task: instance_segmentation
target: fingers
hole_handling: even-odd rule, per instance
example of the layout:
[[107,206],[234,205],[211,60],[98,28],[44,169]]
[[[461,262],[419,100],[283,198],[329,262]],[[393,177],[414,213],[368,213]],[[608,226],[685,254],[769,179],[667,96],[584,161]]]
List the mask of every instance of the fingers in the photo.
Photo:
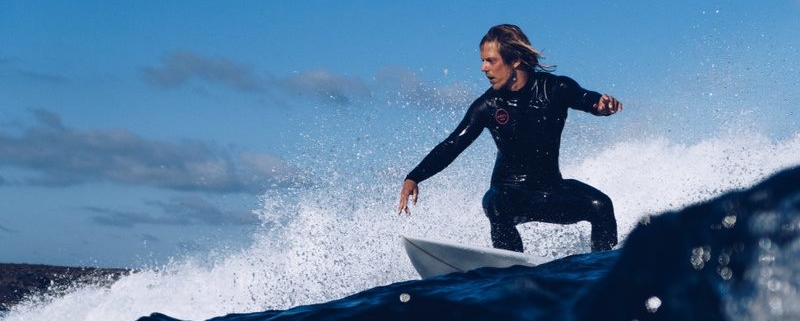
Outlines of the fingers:
[[401,194],[401,198],[397,209],[397,213],[398,215],[402,213],[404,211],[406,211],[407,214],[410,214],[410,212],[407,206],[407,203],[406,198],[404,198]]
[[[401,196],[400,203],[398,207],[397,212],[398,215],[403,213],[404,211],[406,215],[410,215],[411,213],[410,208],[409,208],[407,203],[408,197],[408,195],[403,196],[402,194]],[[416,204],[416,199],[412,197],[412,204]]]
[[408,206],[408,201],[410,196],[412,205],[416,205],[417,200],[419,192],[418,185],[414,181],[407,179],[404,183],[400,195],[400,199],[397,211],[398,214],[402,214],[403,211],[410,216],[411,212]]
[[622,103],[612,96],[607,94],[603,94],[600,99],[596,105],[597,110],[597,114],[602,115],[611,115],[621,111],[622,109]]
[[603,105],[606,113],[608,115],[612,114],[616,112],[615,108],[615,104],[616,100],[611,96],[607,95],[603,95],[601,98],[601,105]]
[[609,113],[612,114],[619,112],[622,110],[622,104],[617,99],[612,96],[608,95],[608,99],[607,104],[608,105]]

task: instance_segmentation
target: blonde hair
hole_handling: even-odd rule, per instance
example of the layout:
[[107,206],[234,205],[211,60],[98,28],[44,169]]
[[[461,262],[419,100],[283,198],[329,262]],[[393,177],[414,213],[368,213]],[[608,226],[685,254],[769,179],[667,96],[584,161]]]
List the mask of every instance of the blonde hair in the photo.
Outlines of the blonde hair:
[[480,43],[480,47],[487,43],[495,42],[499,48],[499,52],[504,61],[509,64],[519,60],[532,70],[537,70],[546,72],[550,72],[554,71],[556,66],[552,65],[547,65],[540,63],[540,59],[544,58],[539,51],[532,46],[528,38],[518,26],[509,24],[500,24],[502,25],[493,26],[482,39]]

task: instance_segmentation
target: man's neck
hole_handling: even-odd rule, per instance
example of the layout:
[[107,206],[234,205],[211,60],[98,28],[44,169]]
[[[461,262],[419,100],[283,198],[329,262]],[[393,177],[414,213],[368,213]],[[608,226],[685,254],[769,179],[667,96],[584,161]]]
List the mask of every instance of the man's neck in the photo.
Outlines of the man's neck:
[[514,69],[516,81],[511,85],[510,90],[513,91],[518,91],[524,87],[528,80],[529,74],[527,71],[525,71],[518,69]]

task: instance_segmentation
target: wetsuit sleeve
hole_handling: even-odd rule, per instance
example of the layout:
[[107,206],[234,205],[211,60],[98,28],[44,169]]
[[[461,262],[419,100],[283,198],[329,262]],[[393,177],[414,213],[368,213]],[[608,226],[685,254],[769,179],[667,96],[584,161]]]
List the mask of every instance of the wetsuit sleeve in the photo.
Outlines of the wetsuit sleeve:
[[419,183],[431,177],[444,169],[452,163],[458,155],[462,152],[479,136],[486,125],[486,117],[481,117],[486,108],[485,99],[480,98],[471,105],[463,119],[453,132],[443,141],[436,146],[405,178]]
[[602,95],[596,92],[587,90],[583,88],[574,80],[565,76],[558,76],[558,91],[563,100],[566,104],[569,107],[587,112],[597,115],[597,112],[594,106],[599,100]]

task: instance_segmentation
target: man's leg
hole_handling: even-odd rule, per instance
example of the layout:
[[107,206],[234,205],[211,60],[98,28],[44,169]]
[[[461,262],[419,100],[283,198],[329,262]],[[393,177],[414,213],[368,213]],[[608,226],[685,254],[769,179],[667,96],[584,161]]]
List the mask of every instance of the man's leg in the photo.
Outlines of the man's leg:
[[494,248],[510,250],[510,251],[523,252],[524,250],[522,240],[520,234],[514,225],[504,224],[497,224],[491,223],[491,234],[493,246]]
[[611,250],[617,243],[617,226],[614,214],[613,205],[609,197],[595,189],[600,194],[591,194],[594,199],[592,202],[593,211],[589,214],[589,221],[592,225],[591,236],[591,248],[593,252]]
[[576,180],[569,179],[563,181],[559,190],[559,197],[568,204],[566,211],[575,216],[574,219],[585,220],[591,223],[591,249],[593,252],[610,250],[617,244],[617,227],[614,215],[613,204],[611,200],[607,195],[595,188],[589,185]]
[[505,195],[492,186],[483,198],[483,206],[485,215],[489,218],[491,229],[491,235],[493,247],[503,249],[519,252],[523,252],[524,249],[521,237],[509,213],[505,212],[507,209],[500,205],[506,201],[501,199]]

